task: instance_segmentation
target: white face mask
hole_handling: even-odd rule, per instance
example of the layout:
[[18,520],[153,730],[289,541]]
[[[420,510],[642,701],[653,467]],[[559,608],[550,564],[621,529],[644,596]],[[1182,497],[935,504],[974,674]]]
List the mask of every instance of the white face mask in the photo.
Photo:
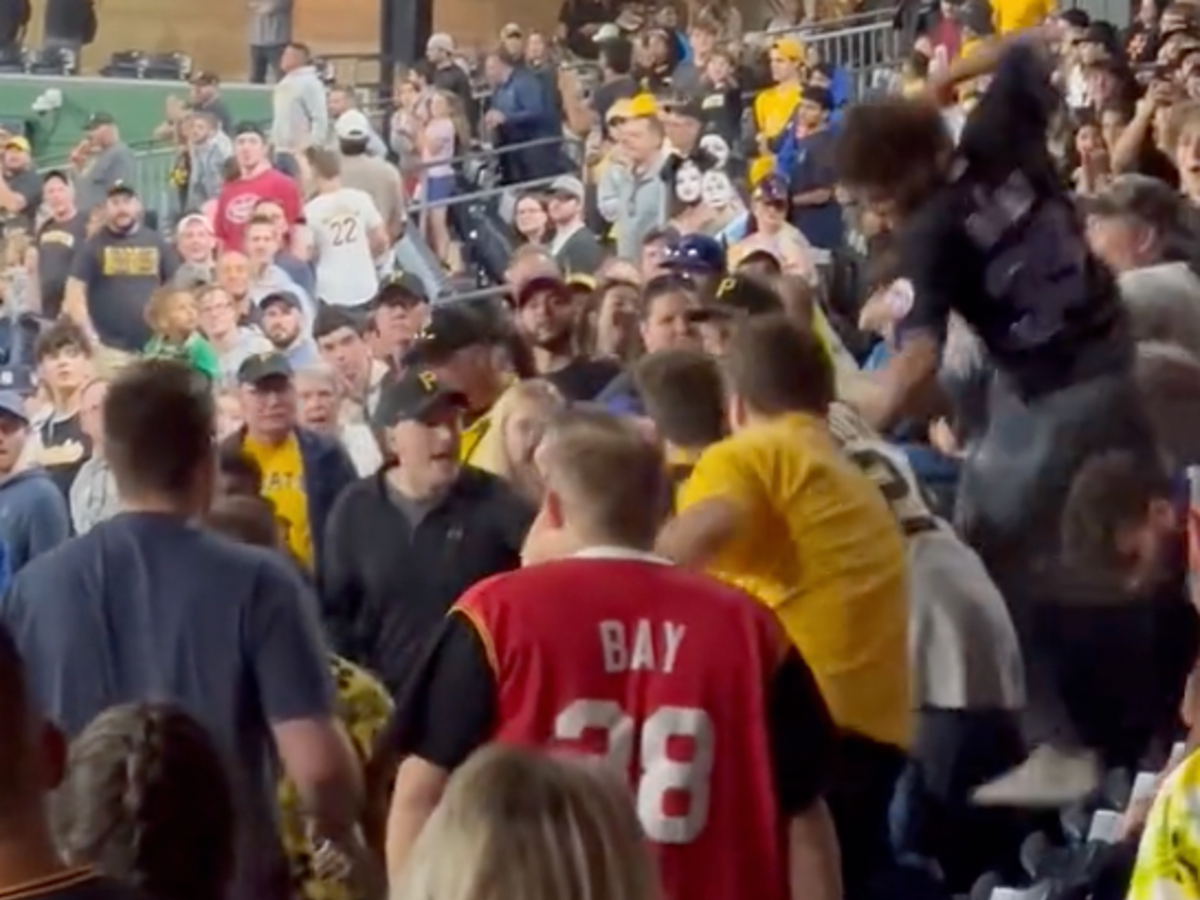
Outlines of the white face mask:
[[713,156],[717,169],[724,169],[729,159],[730,153],[730,148],[723,138],[715,134],[707,134],[700,138],[698,144],[700,148]]
[[702,186],[702,198],[705,205],[722,210],[731,203],[733,196],[733,188],[727,175],[721,171],[713,170],[704,174]]
[[682,203],[690,205],[698,203],[702,196],[702,184],[703,176],[698,166],[691,162],[684,162],[676,173],[675,184],[675,192],[677,197]]

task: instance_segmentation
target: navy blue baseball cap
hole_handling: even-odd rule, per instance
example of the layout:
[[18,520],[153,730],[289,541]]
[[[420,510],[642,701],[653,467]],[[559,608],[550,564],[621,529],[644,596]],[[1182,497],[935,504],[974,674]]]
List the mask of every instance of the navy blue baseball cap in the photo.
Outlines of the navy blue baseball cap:
[[25,402],[19,393],[13,390],[0,390],[0,415],[6,415],[28,425],[30,420],[25,406]]
[[719,241],[709,235],[691,234],[682,237],[666,249],[662,265],[669,270],[699,274],[723,274],[726,270],[725,250]]

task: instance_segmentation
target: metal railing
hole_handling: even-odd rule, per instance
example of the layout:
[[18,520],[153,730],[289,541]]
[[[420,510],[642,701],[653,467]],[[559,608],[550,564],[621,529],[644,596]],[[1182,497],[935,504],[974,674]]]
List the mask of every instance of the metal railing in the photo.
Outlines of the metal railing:
[[889,8],[854,14],[839,19],[770,30],[760,34],[766,42],[791,37],[800,41],[813,61],[828,63],[847,72],[852,80],[853,96],[861,97],[867,94],[880,79],[880,74],[895,70],[903,60],[906,49],[902,32],[895,27],[895,10]]
[[[154,211],[161,222],[165,222],[172,212],[178,208],[181,189],[171,183],[171,173],[175,166],[179,151],[174,147],[161,147],[135,152],[134,157],[135,162],[131,182],[145,209]],[[40,171],[44,172],[56,169],[76,173],[75,168],[68,163],[52,163],[41,165]]]

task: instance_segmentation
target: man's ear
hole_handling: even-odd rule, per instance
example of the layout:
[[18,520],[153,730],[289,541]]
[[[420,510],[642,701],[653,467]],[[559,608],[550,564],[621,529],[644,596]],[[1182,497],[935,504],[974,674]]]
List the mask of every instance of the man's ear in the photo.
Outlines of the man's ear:
[[1179,525],[1179,516],[1173,503],[1168,498],[1156,498],[1151,500],[1148,506],[1148,521],[1158,529],[1165,531],[1174,531]]
[[563,529],[565,522],[561,497],[551,488],[547,486],[543,497],[542,510],[546,525],[555,530]]

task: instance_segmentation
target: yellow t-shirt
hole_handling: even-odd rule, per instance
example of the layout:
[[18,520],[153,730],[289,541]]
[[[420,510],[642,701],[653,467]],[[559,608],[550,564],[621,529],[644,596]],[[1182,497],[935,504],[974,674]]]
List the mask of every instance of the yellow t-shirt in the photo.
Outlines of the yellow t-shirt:
[[[755,97],[753,103],[753,117],[757,132],[773,139],[779,135],[788,124],[801,99],[802,90],[797,83],[775,85],[761,90]],[[770,163],[773,158],[772,154],[763,154],[752,162],[751,177],[752,184],[771,171]]]
[[461,462],[465,464],[471,463],[474,456],[484,438],[488,433],[491,425],[491,413],[487,412],[480,416],[462,429],[460,439],[459,457]]
[[[339,721],[346,729],[361,764],[366,765],[371,759],[376,741],[391,716],[393,705],[387,690],[368,672],[336,656],[330,656],[330,663],[336,686],[336,713]],[[291,872],[292,884],[298,894],[306,900],[354,900],[358,895],[351,885],[339,879],[318,877],[313,868],[313,848],[306,832],[302,803],[293,782],[285,778],[280,781],[278,795],[281,818],[281,833]]]
[[1148,817],[1139,846],[1137,859],[1127,896],[1128,900],[1200,900],[1200,753],[1194,751],[1162,784]]
[[998,34],[1006,34],[1034,27],[1040,24],[1056,11],[1056,3],[1052,0],[992,0],[993,24]]
[[277,517],[286,525],[287,542],[290,550],[311,570],[314,565],[314,551],[307,499],[304,482],[304,468],[297,439],[294,434],[277,447],[262,445],[248,437],[243,441],[243,450],[257,462],[263,474],[262,495],[274,505]]
[[678,496],[681,510],[715,496],[734,500],[743,507],[745,527],[721,550],[711,566],[714,574],[756,595],[776,613],[814,673],[837,724],[879,742],[904,747],[909,743],[911,718],[907,640],[908,612],[906,554],[903,538],[879,490],[840,452],[822,419],[795,412],[743,430],[705,450]]

